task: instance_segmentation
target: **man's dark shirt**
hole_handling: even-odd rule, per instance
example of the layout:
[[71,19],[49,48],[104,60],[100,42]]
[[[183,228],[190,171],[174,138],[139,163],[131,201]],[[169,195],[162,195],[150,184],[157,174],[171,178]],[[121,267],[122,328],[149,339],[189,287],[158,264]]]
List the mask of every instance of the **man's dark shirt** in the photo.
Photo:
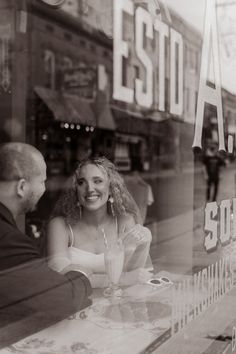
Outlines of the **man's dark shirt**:
[[31,238],[27,236],[18,229],[14,220],[10,212],[4,205],[0,203],[0,348],[10,344],[22,338],[67,317],[71,314],[91,304],[89,297],[91,294],[91,286],[89,281],[86,276],[79,272],[70,272],[65,275],[62,275],[48,268],[45,260],[40,258],[39,253],[35,247]]

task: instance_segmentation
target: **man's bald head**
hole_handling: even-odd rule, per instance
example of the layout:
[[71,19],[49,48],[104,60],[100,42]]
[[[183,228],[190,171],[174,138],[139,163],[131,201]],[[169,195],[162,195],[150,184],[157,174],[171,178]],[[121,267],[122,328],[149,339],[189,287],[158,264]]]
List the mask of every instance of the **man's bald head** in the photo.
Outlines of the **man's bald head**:
[[40,164],[38,164],[38,160],[43,160],[42,154],[34,147],[28,144],[17,142],[11,142],[0,145],[0,182],[17,180],[21,178],[28,180],[32,177],[40,174]]

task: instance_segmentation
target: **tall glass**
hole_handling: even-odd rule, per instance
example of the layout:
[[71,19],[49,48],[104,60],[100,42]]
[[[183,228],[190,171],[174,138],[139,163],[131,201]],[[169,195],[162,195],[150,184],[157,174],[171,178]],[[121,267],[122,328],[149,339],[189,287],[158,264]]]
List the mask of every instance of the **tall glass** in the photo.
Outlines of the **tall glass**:
[[107,297],[121,297],[122,295],[122,290],[119,286],[119,281],[123,270],[124,262],[124,247],[121,239],[119,237],[117,240],[110,245],[107,245],[107,246],[104,253],[105,267],[109,282],[109,287],[104,290],[104,296]]

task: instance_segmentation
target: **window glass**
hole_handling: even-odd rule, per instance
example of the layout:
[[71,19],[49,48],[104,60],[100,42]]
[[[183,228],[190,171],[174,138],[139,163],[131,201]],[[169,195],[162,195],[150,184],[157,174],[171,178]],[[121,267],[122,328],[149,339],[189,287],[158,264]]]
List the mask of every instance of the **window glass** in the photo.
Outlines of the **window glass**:
[[[85,314],[89,333],[81,318],[77,321],[80,340],[74,344],[72,334],[67,343],[68,325],[59,339],[52,340],[52,352],[63,350],[81,351],[95,353],[141,353],[157,352],[175,353],[181,346],[181,353],[227,353],[231,351],[221,343],[231,344],[232,352],[235,348],[236,327],[235,316],[230,313],[232,290],[235,283],[236,231],[236,139],[236,85],[235,81],[236,63],[236,2],[228,0],[95,0],[68,0],[60,1],[26,0],[12,1],[0,0],[0,103],[1,119],[0,142],[23,141],[36,147],[42,154],[47,165],[46,190],[33,211],[27,212],[24,219],[18,221],[19,227],[31,237],[42,258],[48,256],[47,225],[59,197],[66,189],[73,174],[84,159],[104,156],[114,163],[128,191],[138,206],[144,227],[151,232],[150,255],[155,280],[148,283],[148,290],[141,283],[129,288],[131,299],[109,307],[101,295],[98,304]],[[136,347],[122,329],[136,332],[129,337],[144,343]],[[46,331],[37,342],[43,353],[43,340],[51,342]],[[114,339],[115,347],[113,352],[112,337],[123,337],[122,350],[118,351],[119,340]],[[150,290],[143,302],[135,295]],[[205,316],[204,329],[200,332],[200,316]],[[102,336],[101,344],[95,343]],[[19,350],[25,350],[21,342]],[[104,332],[111,330],[110,337]],[[140,337],[137,328],[142,328]],[[88,336],[94,331],[91,341]],[[94,251],[97,257],[102,253]]]

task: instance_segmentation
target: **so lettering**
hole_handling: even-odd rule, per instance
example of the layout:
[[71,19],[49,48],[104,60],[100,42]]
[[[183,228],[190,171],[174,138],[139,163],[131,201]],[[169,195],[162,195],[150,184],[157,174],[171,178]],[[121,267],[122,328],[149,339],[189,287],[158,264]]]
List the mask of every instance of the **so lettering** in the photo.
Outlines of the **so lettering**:
[[219,242],[223,247],[227,244],[232,240],[236,240],[236,197],[231,200],[222,200],[219,205],[215,202],[207,203],[205,209],[205,221],[204,230],[206,233],[204,241],[204,247],[208,252],[216,249]]

